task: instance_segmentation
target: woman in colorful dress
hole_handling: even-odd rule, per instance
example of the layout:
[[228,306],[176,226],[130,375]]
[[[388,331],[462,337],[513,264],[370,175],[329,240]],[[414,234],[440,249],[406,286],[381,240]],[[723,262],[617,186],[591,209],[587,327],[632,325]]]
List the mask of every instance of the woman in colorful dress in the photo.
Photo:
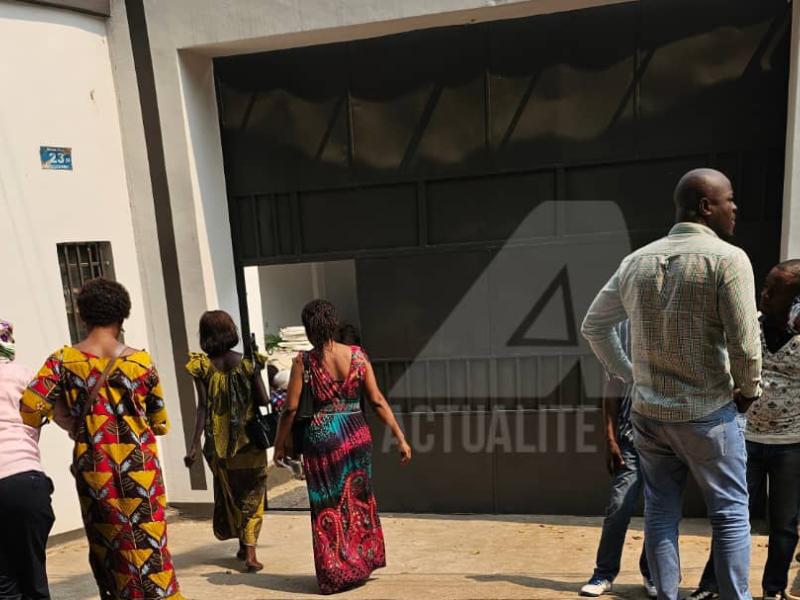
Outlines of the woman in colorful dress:
[[[128,293],[122,285],[102,278],[87,281],[76,298],[80,315],[88,330],[87,336],[76,346],[62,348],[51,355],[23,395],[21,412],[24,423],[37,428],[52,419],[68,431],[75,441],[72,466],[90,548],[89,560],[102,600],[182,600],[167,541],[165,512],[166,496],[155,435],[167,434],[169,424],[157,371],[147,352],[129,348],[118,341],[124,320],[129,316],[131,305]],[[99,385],[93,404],[87,404],[94,388]],[[104,383],[102,375],[108,373]]]
[[314,401],[314,415],[304,434],[302,453],[311,510],[313,547],[318,584],[323,594],[340,592],[366,581],[374,570],[385,566],[384,539],[370,482],[372,466],[372,439],[358,401],[363,388],[378,417],[391,429],[398,444],[401,463],[406,464],[411,460],[411,450],[388,404],[378,388],[371,364],[361,347],[343,345],[334,341],[338,326],[335,307],[327,301],[315,300],[302,309],[302,321],[314,349],[305,356],[301,353],[294,361],[289,384],[287,403],[281,415],[275,445],[275,461],[280,461],[291,452],[291,432],[303,385],[305,357],[310,367],[310,383]]
[[240,341],[235,324],[229,314],[223,311],[208,311],[200,319],[200,345],[204,353],[191,353],[187,369],[194,378],[198,397],[198,405],[193,443],[184,463],[189,467],[196,461],[201,435],[205,432],[205,441],[202,451],[214,477],[214,504],[213,531],[218,540],[239,539],[238,559],[244,560],[248,572],[260,571],[264,566],[257,560],[256,547],[262,525],[267,483],[267,452],[251,443],[246,433],[246,425],[254,416],[253,392],[260,405],[268,406],[269,400],[260,374],[265,364],[265,358],[257,353],[252,360],[232,350]]

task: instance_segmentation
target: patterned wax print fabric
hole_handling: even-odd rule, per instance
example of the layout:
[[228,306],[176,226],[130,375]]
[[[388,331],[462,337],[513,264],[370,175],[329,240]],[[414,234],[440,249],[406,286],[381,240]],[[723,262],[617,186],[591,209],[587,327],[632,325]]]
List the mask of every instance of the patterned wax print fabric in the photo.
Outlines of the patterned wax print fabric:
[[793,335],[779,348],[772,352],[767,345],[762,323],[762,371],[763,391],[762,396],[753,403],[747,413],[746,440],[763,444],[793,444],[800,443],[800,335]]
[[5,363],[13,361],[15,357],[15,342],[13,334],[13,326],[10,322],[0,319],[0,363]]
[[366,580],[374,570],[386,565],[383,534],[371,485],[372,457],[372,438],[359,403],[368,361],[360,347],[353,346],[351,364],[347,377],[342,381],[336,381],[325,368],[317,352],[310,353],[311,382],[314,398],[314,415],[305,433],[303,449],[303,459],[311,510],[313,547],[318,584],[323,594],[339,592]]
[[213,527],[215,538],[222,540],[237,538],[244,545],[256,546],[262,525],[267,485],[267,452],[250,443],[246,433],[246,423],[255,416],[252,395],[252,379],[265,366],[265,358],[258,353],[252,360],[244,357],[237,366],[227,370],[217,369],[206,354],[192,353],[186,368],[193,377],[203,382],[206,388],[206,416],[203,452],[214,478],[214,504]]
[[[182,600],[167,541],[165,510],[167,502],[155,435],[167,434],[169,424],[157,371],[147,352],[139,351],[118,360],[80,427],[75,441],[72,466],[90,548],[89,558],[102,600]],[[23,395],[21,412],[24,422],[36,428],[54,418],[58,409],[78,420],[91,391],[110,360],[66,347],[50,356]]]

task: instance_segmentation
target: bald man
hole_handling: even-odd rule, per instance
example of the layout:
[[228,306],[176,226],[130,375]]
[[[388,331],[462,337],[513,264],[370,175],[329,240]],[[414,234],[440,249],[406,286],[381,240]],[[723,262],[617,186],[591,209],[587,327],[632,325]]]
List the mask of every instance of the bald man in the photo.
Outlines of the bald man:
[[[713,530],[714,565],[721,597],[727,600],[751,599],[748,587],[750,545],[745,443],[737,412],[744,412],[760,395],[761,350],[752,266],[745,252],[723,240],[733,236],[737,211],[730,181],[724,174],[708,168],[687,172],[677,184],[674,194],[677,221],[667,236],[628,255],[592,304],[582,326],[582,333],[608,371],[634,385],[632,416],[634,439],[645,484],[645,539],[649,566],[661,600],[678,600],[679,574],[678,527],[682,514],[682,494],[690,471],[702,490]],[[629,317],[631,332],[631,359],[626,358],[615,325]]]

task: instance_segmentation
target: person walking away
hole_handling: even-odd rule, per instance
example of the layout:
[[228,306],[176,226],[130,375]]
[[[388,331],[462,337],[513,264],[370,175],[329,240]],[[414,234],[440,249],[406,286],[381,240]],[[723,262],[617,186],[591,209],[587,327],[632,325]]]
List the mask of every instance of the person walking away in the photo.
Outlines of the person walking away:
[[280,370],[274,365],[268,364],[267,371],[269,386],[269,400],[274,411],[278,413],[283,409],[286,401],[290,369]]
[[0,538],[0,598],[34,600],[45,600],[50,598],[46,569],[46,543],[54,521],[51,499],[53,485],[42,469],[38,444],[39,430],[24,424],[20,414],[20,398],[34,374],[30,369],[15,363],[15,342],[11,323],[0,319],[0,512],[3,532]]
[[[608,371],[635,385],[632,419],[634,438],[645,483],[645,543],[650,568],[661,600],[677,600],[680,575],[678,544],[678,528],[682,512],[682,495],[689,471],[701,489],[712,526],[715,567],[722,597],[728,600],[751,599],[748,587],[750,544],[748,498],[745,472],[745,442],[736,411],[744,412],[760,394],[761,353],[752,266],[744,251],[720,239],[734,235],[736,210],[731,183],[721,172],[699,168],[682,176],[674,192],[677,222],[668,235],[624,257],[620,266],[592,303],[582,325],[582,333]],[[615,325],[627,318],[631,319],[632,361],[625,355]]]
[[372,459],[372,438],[358,402],[362,386],[381,421],[390,428],[397,442],[402,465],[411,460],[411,450],[388,404],[378,388],[372,366],[361,347],[343,345],[334,341],[338,325],[335,307],[325,300],[314,300],[303,308],[302,321],[313,347],[312,351],[298,355],[293,363],[286,405],[280,417],[275,445],[275,462],[279,462],[289,453],[294,419],[299,403],[307,361],[314,402],[314,415],[304,434],[302,453],[311,510],[313,548],[317,580],[322,594],[338,593],[366,581],[374,570],[386,566],[384,540],[371,483]]
[[[768,489],[768,523],[769,531],[768,554],[762,578],[763,600],[785,600],[788,583],[788,573],[798,540],[798,510],[800,506],[800,339],[797,318],[790,318],[790,309],[800,292],[800,259],[779,263],[768,274],[760,297],[762,354],[762,372],[763,395],[749,409],[745,435],[747,452],[747,483],[751,505]],[[693,600],[710,600],[718,597],[713,548],[698,588],[688,599]]]
[[[288,385],[290,377],[290,369],[280,370],[274,365],[268,365],[267,369],[269,385],[269,398],[273,411],[279,415],[285,405],[288,392]],[[300,480],[304,480],[305,476],[303,472],[302,462],[296,458],[286,455],[280,465],[288,469],[292,474],[293,478]]]
[[101,278],[87,281],[76,296],[79,313],[88,330],[86,337],[75,346],[66,346],[50,355],[22,396],[21,414],[24,423],[37,429],[52,419],[68,432],[74,441],[72,466],[90,550],[89,560],[102,600],[136,598],[146,600],[183,600],[167,543],[166,496],[156,437],[168,433],[169,423],[157,370],[147,352],[130,348],[118,341],[131,307],[129,293],[120,283]]
[[250,442],[246,432],[246,424],[255,417],[254,393],[260,406],[268,406],[269,400],[261,375],[267,359],[257,352],[252,358],[243,356],[232,349],[239,343],[239,335],[235,323],[229,314],[220,310],[204,312],[199,325],[200,343],[203,353],[192,353],[186,368],[194,378],[198,401],[195,430],[192,445],[185,459],[186,466],[190,467],[196,460],[201,434],[206,433],[202,452],[214,477],[214,502],[213,531],[218,540],[239,539],[238,558],[244,561],[247,572],[258,572],[264,567],[257,559],[256,547],[262,526],[267,484],[267,452]]
[[[594,573],[587,583],[579,590],[582,596],[597,597],[611,590],[615,579],[619,573],[626,533],[642,491],[642,481],[638,455],[633,443],[633,432],[630,419],[632,386],[615,376],[608,376],[604,390],[603,405],[604,430],[606,441],[606,466],[612,477],[610,498],[605,513]],[[657,594],[649,569],[645,550],[643,545],[638,565],[643,578],[643,586],[648,597],[655,598]],[[624,320],[618,327],[618,334],[626,354],[630,357],[630,345],[629,322]]]

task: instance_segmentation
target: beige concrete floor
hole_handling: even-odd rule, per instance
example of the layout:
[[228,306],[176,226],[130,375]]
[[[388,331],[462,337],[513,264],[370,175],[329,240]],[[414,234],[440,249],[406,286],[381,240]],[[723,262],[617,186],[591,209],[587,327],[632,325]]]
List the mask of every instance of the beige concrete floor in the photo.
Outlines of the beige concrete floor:
[[[388,567],[378,571],[366,585],[335,597],[359,599],[438,600],[576,598],[578,589],[591,573],[602,520],[598,518],[539,516],[436,516],[383,514],[382,519],[386,538]],[[208,521],[178,516],[169,524],[169,542],[184,593],[191,599],[293,599],[318,597],[312,557],[308,513],[270,512],[265,519],[258,555],[266,568],[259,574],[241,573],[241,564],[233,557],[237,543],[215,541]],[[82,540],[54,546],[47,555],[53,600],[87,600],[97,598],[93,580],[88,570],[86,544]],[[688,592],[698,580],[709,548],[709,527],[703,520],[686,520],[682,527],[681,547],[684,583]],[[623,569],[609,598],[644,598],[638,573],[638,556],[642,541],[642,519],[635,519],[629,532],[623,558]],[[760,594],[760,576],[766,556],[766,537],[754,536],[752,582],[754,593]],[[800,589],[797,566],[793,565],[790,580]],[[290,481],[285,490],[297,495],[299,485]]]

